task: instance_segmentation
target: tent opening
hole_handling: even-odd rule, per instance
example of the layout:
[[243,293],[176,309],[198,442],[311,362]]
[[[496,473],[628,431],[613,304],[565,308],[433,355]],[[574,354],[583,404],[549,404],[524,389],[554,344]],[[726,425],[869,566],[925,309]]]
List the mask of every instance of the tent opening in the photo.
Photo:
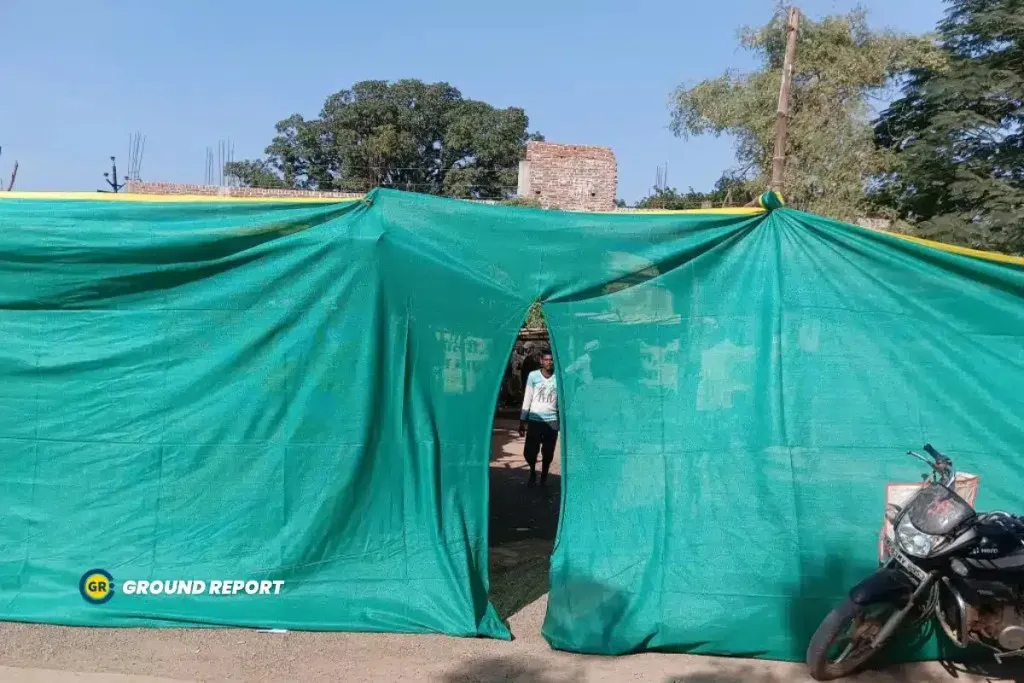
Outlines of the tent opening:
[[530,485],[530,469],[523,453],[527,442],[519,433],[520,412],[523,404],[525,383],[531,371],[539,368],[541,354],[552,352],[546,330],[522,330],[506,367],[493,425],[490,470],[489,549],[491,600],[502,619],[507,619],[548,592],[550,559],[558,527],[561,502],[561,433],[556,443],[545,486],[540,485],[543,454],[538,452],[536,462],[536,481]]

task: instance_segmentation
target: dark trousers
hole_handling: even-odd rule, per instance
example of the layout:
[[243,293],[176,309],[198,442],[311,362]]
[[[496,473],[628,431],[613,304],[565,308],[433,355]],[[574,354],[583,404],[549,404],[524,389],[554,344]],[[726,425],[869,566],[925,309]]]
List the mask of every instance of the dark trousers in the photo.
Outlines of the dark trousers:
[[527,430],[525,442],[524,456],[531,470],[535,472],[538,452],[542,454],[542,476],[546,477],[553,459],[558,436],[558,430],[546,423],[532,420],[527,422]]

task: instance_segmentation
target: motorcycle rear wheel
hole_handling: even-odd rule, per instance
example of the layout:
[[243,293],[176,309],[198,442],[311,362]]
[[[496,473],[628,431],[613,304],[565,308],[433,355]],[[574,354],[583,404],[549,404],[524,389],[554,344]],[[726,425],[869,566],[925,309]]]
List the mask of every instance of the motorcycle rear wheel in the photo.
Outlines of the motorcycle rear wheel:
[[[886,643],[881,643],[876,647],[871,646],[871,641],[888,618],[898,607],[889,603],[879,603],[868,605],[860,605],[847,598],[844,602],[832,610],[821,623],[811,640],[806,655],[806,661],[811,677],[818,681],[830,681],[846,677],[859,672],[883,649]],[[830,656],[835,649],[840,649],[840,656],[834,660]],[[850,642],[846,646],[841,645],[848,636]]]

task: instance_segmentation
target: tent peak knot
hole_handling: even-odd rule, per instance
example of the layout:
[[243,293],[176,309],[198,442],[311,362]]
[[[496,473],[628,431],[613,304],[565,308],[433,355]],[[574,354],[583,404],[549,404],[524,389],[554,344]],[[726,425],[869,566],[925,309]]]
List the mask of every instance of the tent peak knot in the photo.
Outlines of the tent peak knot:
[[785,206],[785,201],[780,193],[773,191],[767,191],[760,195],[757,200],[757,205],[767,211],[771,211]]

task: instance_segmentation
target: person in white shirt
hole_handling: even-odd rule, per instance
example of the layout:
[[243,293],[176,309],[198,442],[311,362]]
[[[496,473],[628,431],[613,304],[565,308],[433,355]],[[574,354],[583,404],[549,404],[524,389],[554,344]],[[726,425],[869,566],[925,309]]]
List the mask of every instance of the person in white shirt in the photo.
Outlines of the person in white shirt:
[[540,358],[541,368],[529,374],[526,383],[519,430],[520,435],[526,438],[524,456],[530,468],[528,486],[533,487],[537,483],[536,470],[538,452],[542,455],[541,486],[545,486],[558,437],[559,425],[557,382],[553,368],[553,359],[551,353],[545,353]]

